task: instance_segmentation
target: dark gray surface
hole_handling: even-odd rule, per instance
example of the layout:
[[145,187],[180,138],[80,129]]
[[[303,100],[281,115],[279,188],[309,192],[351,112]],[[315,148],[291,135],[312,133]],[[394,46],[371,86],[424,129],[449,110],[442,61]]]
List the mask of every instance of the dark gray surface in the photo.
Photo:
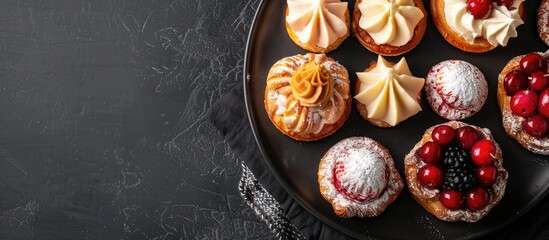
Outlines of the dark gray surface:
[[1,0],[0,8],[0,239],[269,239],[272,234],[238,195],[239,160],[206,117],[211,105],[241,81],[245,42],[258,1],[212,0],[191,1],[179,0]]

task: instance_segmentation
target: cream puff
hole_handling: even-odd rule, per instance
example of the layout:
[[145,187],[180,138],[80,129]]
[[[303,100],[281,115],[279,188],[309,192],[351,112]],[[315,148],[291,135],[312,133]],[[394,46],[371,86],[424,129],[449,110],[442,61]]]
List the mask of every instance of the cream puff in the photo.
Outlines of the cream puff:
[[346,68],[331,58],[323,54],[308,53],[304,55],[297,55],[283,58],[275,63],[270,70],[267,77],[264,102],[266,111],[271,121],[281,132],[294,139],[305,141],[314,141],[332,134],[341,127],[349,115],[351,106],[350,85]]
[[308,51],[318,53],[325,53],[335,49],[346,39],[349,34],[350,16],[347,6],[349,3],[338,0],[287,0],[287,6],[285,22],[286,28],[289,36],[295,44]]
[[488,95],[488,85],[483,74],[478,68],[471,64],[460,60],[448,60],[435,65],[429,72],[426,78],[425,91],[428,102],[433,111],[443,118],[450,120],[461,120],[470,117],[480,111],[486,100]]
[[318,180],[321,194],[326,200],[332,204],[334,211],[338,216],[346,218],[355,217],[374,217],[379,215],[384,212],[388,205],[395,201],[403,188],[403,182],[399,174],[394,165],[393,160],[388,150],[378,142],[368,137],[352,137],[340,141],[329,149],[320,161],[318,173]]

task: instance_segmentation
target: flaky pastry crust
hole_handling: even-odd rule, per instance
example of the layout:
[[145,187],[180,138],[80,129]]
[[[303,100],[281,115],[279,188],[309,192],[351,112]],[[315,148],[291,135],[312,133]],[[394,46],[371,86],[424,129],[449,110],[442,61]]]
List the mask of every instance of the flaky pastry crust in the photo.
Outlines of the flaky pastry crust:
[[487,189],[491,195],[490,200],[486,207],[478,211],[467,209],[451,210],[445,207],[440,201],[440,191],[437,189],[427,189],[420,185],[417,177],[419,169],[426,165],[419,157],[419,150],[423,144],[432,140],[431,134],[435,127],[440,125],[433,126],[426,130],[421,140],[419,141],[405,158],[405,175],[408,188],[412,194],[413,198],[428,211],[441,220],[452,222],[462,221],[469,222],[476,222],[485,216],[501,199],[505,192],[505,188],[508,177],[508,173],[502,166],[503,159],[501,150],[499,146],[494,140],[489,130],[485,128],[481,128],[458,121],[453,121],[443,124],[450,126],[455,129],[465,126],[470,126],[476,129],[483,139],[492,140],[496,146],[496,150],[494,165],[498,170],[498,174],[496,182],[491,188]]

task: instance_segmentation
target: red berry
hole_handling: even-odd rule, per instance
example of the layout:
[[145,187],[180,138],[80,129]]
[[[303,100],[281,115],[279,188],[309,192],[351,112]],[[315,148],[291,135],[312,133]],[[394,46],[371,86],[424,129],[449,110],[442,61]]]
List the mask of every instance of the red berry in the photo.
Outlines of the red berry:
[[540,138],[545,136],[548,131],[549,127],[549,124],[548,119],[538,114],[536,114],[529,117],[524,121],[523,126],[526,132],[530,135],[536,138]]
[[493,141],[492,141],[484,139],[478,141],[472,146],[471,151],[471,158],[476,165],[480,166],[484,166],[492,164],[495,159],[496,151],[496,147]]
[[467,11],[471,14],[472,14],[475,19],[482,19],[487,18],[490,14],[492,10],[492,0],[468,0],[467,3]]
[[438,163],[442,156],[442,151],[441,146],[434,142],[427,142],[421,147],[420,152],[420,156],[423,160],[425,163],[429,163],[434,164]]
[[496,182],[497,174],[498,172],[496,167],[492,165],[487,165],[489,166],[482,166],[478,168],[477,167],[476,173],[477,181],[482,185],[488,187],[492,185]]
[[520,116],[525,117],[530,116],[535,113],[537,107],[538,97],[534,91],[530,90],[521,90],[514,95],[511,99],[510,103],[510,107],[513,113]]
[[537,106],[539,113],[543,116],[547,118],[549,118],[549,89],[547,89],[540,93],[538,102],[538,106]]
[[508,96],[512,96],[520,90],[526,89],[528,86],[528,77],[526,73],[522,71],[516,70],[515,71],[509,72],[506,76],[504,80],[504,89],[505,89]]
[[549,86],[549,82],[543,72],[539,71],[531,74],[529,80],[529,85],[531,89],[537,92],[540,92],[544,90]]
[[435,128],[432,133],[432,140],[442,146],[450,144],[453,140],[455,136],[455,131],[452,127],[445,125],[440,125]]
[[546,68],[546,62],[540,54],[536,53],[531,53],[526,55],[521,59],[520,64],[520,68],[527,74],[531,74],[534,72],[540,71],[544,71]]
[[435,189],[441,186],[443,182],[443,173],[441,169],[436,165],[426,165],[421,168],[420,169],[418,173],[418,179],[420,184],[425,187],[431,189]]
[[478,210],[482,209],[488,205],[490,198],[490,196],[487,190],[481,187],[476,187],[468,191],[466,198],[467,205],[470,209],[474,210]]
[[445,190],[441,192],[440,196],[440,200],[442,204],[443,205],[447,208],[453,210],[455,210],[460,209],[463,203],[462,193],[456,190],[454,190],[448,189],[450,190]]
[[495,1],[498,6],[502,6],[502,5],[509,9],[512,5],[514,0],[495,0]]
[[457,131],[457,138],[460,143],[461,146],[465,149],[470,149],[479,139],[480,141],[480,136],[478,132],[472,127],[468,126],[460,127]]

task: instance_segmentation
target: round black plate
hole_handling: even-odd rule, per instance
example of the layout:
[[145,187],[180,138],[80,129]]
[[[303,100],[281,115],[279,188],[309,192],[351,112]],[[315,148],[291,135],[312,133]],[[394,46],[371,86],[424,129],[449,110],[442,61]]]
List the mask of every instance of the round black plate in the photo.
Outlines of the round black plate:
[[[249,38],[245,62],[245,95],[249,118],[258,144],[269,166],[285,189],[305,208],[318,218],[337,229],[352,236],[359,238],[367,236],[377,238],[420,239],[442,238],[449,239],[466,239],[481,236],[504,226],[526,212],[546,194],[549,186],[549,157],[533,154],[523,148],[505,133],[501,123],[501,116],[496,99],[497,76],[510,58],[533,51],[545,51],[548,47],[539,39],[536,29],[536,13],[540,1],[526,1],[527,15],[525,23],[518,28],[519,37],[511,39],[506,47],[500,47],[487,53],[477,54],[467,53],[453,47],[445,41],[435,27],[430,15],[426,34],[418,46],[410,52],[404,54],[414,75],[424,77],[432,66],[444,60],[455,59],[465,60],[477,66],[485,74],[490,90],[488,99],[481,111],[465,122],[490,129],[503,150],[504,166],[510,174],[505,195],[502,200],[487,216],[476,223],[448,223],[437,219],[415,202],[406,188],[392,205],[379,217],[362,219],[358,218],[344,219],[335,215],[329,203],[321,197],[317,180],[317,171],[319,161],[327,149],[342,139],[353,136],[367,136],[376,139],[390,150],[399,171],[403,177],[403,159],[427,128],[446,121],[434,113],[422,98],[422,111],[393,128],[385,129],[374,127],[361,118],[356,111],[354,103],[350,117],[340,130],[327,138],[314,142],[299,142],[285,136],[271,123],[264,109],[264,94],[266,77],[271,66],[281,58],[306,52],[291,41],[284,27],[285,0],[262,1],[255,18]],[[327,54],[343,64],[349,72],[352,87],[356,80],[356,73],[369,65],[378,56],[363,48],[354,37],[348,37],[338,49]],[[397,62],[401,57],[390,57],[390,61]],[[350,12],[355,1],[349,1]],[[424,0],[425,6],[429,6],[429,0]]]

